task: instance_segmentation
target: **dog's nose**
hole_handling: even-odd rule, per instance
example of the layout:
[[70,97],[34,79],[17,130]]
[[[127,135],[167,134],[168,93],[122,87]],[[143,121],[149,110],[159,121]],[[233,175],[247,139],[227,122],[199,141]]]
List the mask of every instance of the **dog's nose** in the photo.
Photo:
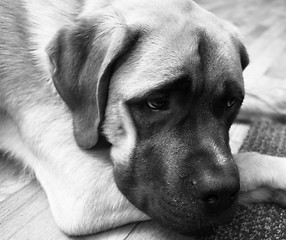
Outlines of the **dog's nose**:
[[239,177],[228,176],[230,177],[214,177],[202,179],[200,181],[192,180],[192,184],[196,192],[199,199],[202,200],[208,212],[212,214],[220,213],[229,208],[236,201],[240,187],[239,181]]

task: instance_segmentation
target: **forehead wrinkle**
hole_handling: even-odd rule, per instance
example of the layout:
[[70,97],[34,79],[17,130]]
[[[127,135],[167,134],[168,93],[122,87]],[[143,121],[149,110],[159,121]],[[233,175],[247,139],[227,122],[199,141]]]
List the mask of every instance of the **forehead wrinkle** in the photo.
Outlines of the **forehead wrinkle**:
[[[179,18],[169,22],[166,27],[160,29],[160,31],[152,31],[148,27],[146,31],[146,39],[142,39],[141,49],[133,51],[133,55],[121,66],[117,74],[113,76],[114,81],[111,81],[111,87],[122,99],[128,99],[138,95],[144,94],[151,90],[164,85],[179,76],[184,72],[189,74],[191,78],[201,78],[202,72],[199,68],[199,60],[203,58],[198,53],[198,39],[202,37],[198,34],[197,30],[205,31],[206,47],[206,51],[202,54],[209,55],[208,60],[204,58],[206,68],[204,72],[206,80],[214,79],[218,79],[221,72],[228,72],[228,67],[235,67],[230,65],[234,61],[229,58],[234,56],[228,56],[230,46],[224,46],[230,44],[228,32],[222,31],[219,35],[217,32],[217,24],[214,18],[211,14],[206,14],[208,25],[206,29],[205,22],[193,23],[194,18],[200,19],[200,13],[192,13],[189,18]],[[213,46],[213,42],[218,43],[219,47],[212,47],[212,51],[208,51],[209,45]],[[211,34],[215,36],[210,38]],[[201,83],[203,79],[199,79]]]
[[[163,69],[155,71],[154,70],[151,72],[147,70],[145,71],[141,71],[138,75],[135,73],[133,78],[128,80],[128,82],[124,82],[127,84],[121,84],[121,91],[123,96],[126,100],[132,98],[143,97],[144,95],[148,95],[149,93],[162,88],[165,86],[173,83],[182,76],[182,72],[178,71],[179,70],[175,67],[171,67],[168,69]],[[131,85],[132,87],[129,86]]]
[[117,95],[120,95],[120,98],[127,100],[134,97],[143,95],[153,90],[172,82],[181,76],[184,71],[183,64],[183,60],[180,55],[167,48],[165,44],[159,43],[156,39],[150,40],[150,36],[148,41],[142,43],[140,48],[133,52],[133,54],[127,58],[118,70],[113,75],[110,87],[111,91],[115,91]]
[[173,90],[172,87],[173,86],[177,83],[181,81],[183,79],[189,79],[187,75],[182,73],[181,75],[176,76],[173,78],[171,78],[167,81],[160,82],[159,84],[155,85],[154,86],[147,89],[145,90],[147,91],[142,91],[135,96],[130,99],[132,100],[138,100],[148,98],[148,96],[152,95],[154,92],[167,90],[167,91],[171,89]]

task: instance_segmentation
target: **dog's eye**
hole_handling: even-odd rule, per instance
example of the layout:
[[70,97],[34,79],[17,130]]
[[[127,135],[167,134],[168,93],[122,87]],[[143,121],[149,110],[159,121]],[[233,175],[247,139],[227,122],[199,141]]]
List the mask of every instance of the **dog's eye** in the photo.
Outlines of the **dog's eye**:
[[229,109],[233,107],[235,105],[241,105],[243,101],[243,98],[236,98],[232,97],[232,98],[227,99],[227,103],[226,104],[227,108],[229,108]]
[[236,102],[236,99],[235,98],[231,98],[227,100],[227,108],[232,108]]
[[154,111],[167,110],[168,108],[169,103],[167,98],[165,97],[162,97],[153,99],[147,101],[147,104],[150,109]]

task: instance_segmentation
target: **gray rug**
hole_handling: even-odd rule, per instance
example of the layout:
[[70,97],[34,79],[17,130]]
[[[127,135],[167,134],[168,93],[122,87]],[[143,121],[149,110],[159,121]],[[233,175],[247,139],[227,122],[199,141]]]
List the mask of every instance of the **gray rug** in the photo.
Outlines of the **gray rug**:
[[[200,239],[202,240],[248,240],[252,239],[259,240],[272,240],[277,239],[282,240],[286,240],[286,209],[284,209],[272,204],[255,204],[248,206],[239,206],[234,219],[232,223],[226,226],[219,227],[213,235],[207,236]],[[254,151],[270,155],[281,156],[286,156],[286,123],[273,122],[269,120],[254,122],[240,150],[242,152]]]

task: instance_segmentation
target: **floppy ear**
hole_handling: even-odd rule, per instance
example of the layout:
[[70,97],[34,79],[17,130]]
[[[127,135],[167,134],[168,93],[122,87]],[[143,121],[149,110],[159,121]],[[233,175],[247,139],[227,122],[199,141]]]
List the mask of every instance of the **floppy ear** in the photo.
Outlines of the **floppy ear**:
[[240,49],[240,53],[241,65],[243,70],[248,66],[249,62],[249,57],[246,49],[244,45],[242,44],[241,43]]
[[136,34],[131,32],[124,24],[116,24],[115,20],[108,17],[109,23],[104,22],[104,17],[96,19],[87,19],[78,20],[74,25],[65,27],[59,31],[57,35],[47,49],[48,54],[52,65],[52,78],[55,86],[61,97],[72,111],[74,136],[78,145],[84,149],[88,149],[94,146],[97,142],[99,135],[99,130],[100,124],[104,117],[104,113],[107,100],[110,74],[115,61],[129,49],[136,41]]

